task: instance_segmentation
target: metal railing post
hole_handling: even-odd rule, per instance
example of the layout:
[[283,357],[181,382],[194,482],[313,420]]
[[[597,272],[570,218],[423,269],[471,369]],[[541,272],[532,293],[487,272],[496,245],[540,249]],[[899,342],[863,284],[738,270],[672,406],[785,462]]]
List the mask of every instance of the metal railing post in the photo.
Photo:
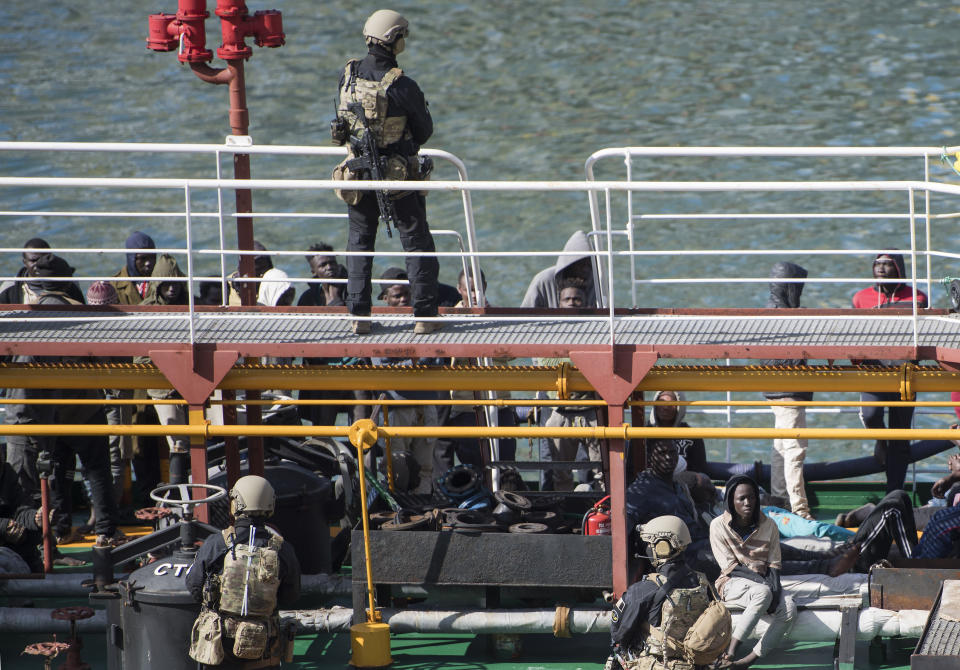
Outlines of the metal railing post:
[[188,316],[189,328],[189,342],[191,346],[195,346],[196,336],[196,321],[197,315],[195,310],[194,289],[194,278],[192,232],[191,205],[191,193],[189,184],[184,185],[185,209],[186,244],[187,262]]
[[913,343],[915,348],[919,346],[918,295],[916,253],[917,255],[916,242],[915,215],[915,203],[914,188],[908,188],[909,217],[911,256],[911,277],[913,294],[912,309]]
[[612,216],[610,208],[611,202],[611,193],[609,189],[605,189],[605,201],[607,212],[606,220],[607,230],[607,256],[608,270],[607,274],[608,286],[608,301],[609,323],[610,347],[615,346],[615,301],[613,264],[612,233]]

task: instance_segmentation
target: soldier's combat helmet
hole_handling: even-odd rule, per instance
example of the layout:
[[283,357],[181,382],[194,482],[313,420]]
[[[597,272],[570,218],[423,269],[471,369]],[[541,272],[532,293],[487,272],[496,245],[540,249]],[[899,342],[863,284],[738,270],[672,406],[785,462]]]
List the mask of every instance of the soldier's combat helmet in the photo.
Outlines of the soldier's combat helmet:
[[229,493],[231,513],[235,516],[261,516],[268,517],[273,514],[275,507],[275,493],[273,487],[265,478],[254,475],[249,475],[239,478]]
[[683,520],[678,517],[670,515],[665,515],[653,519],[641,527],[641,539],[647,544],[649,557],[658,566],[678,556],[691,542],[691,537],[688,529]]
[[409,23],[402,15],[395,11],[386,9],[382,9],[374,12],[366,21],[363,30],[363,34],[368,43],[372,41],[386,45],[394,45],[398,40],[402,40],[409,35]]

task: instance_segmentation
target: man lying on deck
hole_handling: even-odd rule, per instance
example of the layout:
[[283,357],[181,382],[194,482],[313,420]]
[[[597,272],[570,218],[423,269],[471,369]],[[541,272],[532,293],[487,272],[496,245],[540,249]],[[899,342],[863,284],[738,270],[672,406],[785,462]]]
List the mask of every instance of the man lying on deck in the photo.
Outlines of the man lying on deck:
[[[933,485],[932,492],[935,497],[946,497],[946,507],[935,508],[912,508],[910,495],[901,490],[891,492],[877,504],[863,507],[838,517],[839,525],[851,525],[859,522],[859,527],[853,541],[861,546],[861,556],[857,563],[856,570],[866,572],[874,564],[888,558],[892,546],[895,542],[901,555],[906,558],[960,558],[960,454],[954,454],[947,460],[950,472]],[[936,509],[925,525],[922,538],[917,542],[917,521],[925,519],[929,509]]]

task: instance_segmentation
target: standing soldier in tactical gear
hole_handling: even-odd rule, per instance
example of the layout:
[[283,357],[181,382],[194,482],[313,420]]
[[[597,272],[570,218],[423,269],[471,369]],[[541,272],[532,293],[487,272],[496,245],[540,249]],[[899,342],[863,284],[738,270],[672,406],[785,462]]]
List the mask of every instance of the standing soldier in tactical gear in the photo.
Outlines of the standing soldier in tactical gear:
[[272,487],[264,477],[249,475],[239,479],[229,493],[231,514],[236,518],[234,525],[208,538],[200,549],[186,579],[186,585],[195,599],[202,603],[202,610],[194,624],[189,655],[203,667],[210,666],[251,670],[258,668],[278,667],[292,649],[292,635],[281,629],[278,614],[279,607],[292,607],[300,595],[300,567],[292,546],[264,525],[275,509],[275,495]]
[[689,670],[710,664],[723,653],[730,641],[731,619],[704,575],[688,568],[683,559],[684,550],[692,541],[685,523],[677,516],[659,516],[641,527],[641,535],[649,558],[657,571],[645,576],[642,581],[633,584],[614,606],[611,621],[611,638],[613,651],[605,666],[606,670],[621,668],[625,670]]
[[[383,9],[373,12],[362,29],[369,52],[364,59],[348,61],[339,81],[336,119],[332,128],[335,142],[341,144],[349,140],[353,148],[366,131],[373,135],[383,178],[390,180],[422,180],[428,177],[431,164],[418,156],[419,149],[433,133],[433,122],[424,96],[418,85],[398,67],[396,56],[402,52],[409,32],[408,21],[396,11]],[[403,248],[408,252],[435,252],[435,245],[426,219],[425,196],[420,190],[390,191],[380,204],[375,191],[339,191],[338,195],[348,204],[349,230],[347,251],[373,251],[380,216],[397,228]],[[438,260],[432,256],[409,256],[405,262],[411,287],[415,317],[436,317],[438,313]],[[371,286],[372,256],[347,256],[348,277],[346,303],[352,315],[368,317],[371,310]],[[335,177],[371,180],[371,169],[352,170],[348,164],[355,155],[352,147],[348,159],[335,172]],[[428,334],[442,326],[437,321],[416,321],[415,333]],[[370,320],[356,320],[352,328],[356,334],[370,333]],[[365,120],[356,115],[357,103],[363,107]]]

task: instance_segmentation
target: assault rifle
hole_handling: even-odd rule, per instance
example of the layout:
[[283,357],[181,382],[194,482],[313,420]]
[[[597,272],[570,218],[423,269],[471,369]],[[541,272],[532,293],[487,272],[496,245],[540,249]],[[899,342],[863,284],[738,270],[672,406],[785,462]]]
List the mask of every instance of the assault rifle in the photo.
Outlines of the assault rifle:
[[[377,149],[376,141],[370,131],[363,107],[358,101],[348,104],[346,109],[355,115],[364,128],[361,137],[350,137],[350,143],[357,157],[347,162],[346,166],[350,171],[358,173],[365,171],[369,174],[371,179],[381,181],[385,179],[384,174],[385,159],[381,158]],[[394,203],[389,197],[387,191],[375,190],[376,196],[381,218],[385,225],[388,237],[392,237],[391,223],[397,227],[399,220]]]

